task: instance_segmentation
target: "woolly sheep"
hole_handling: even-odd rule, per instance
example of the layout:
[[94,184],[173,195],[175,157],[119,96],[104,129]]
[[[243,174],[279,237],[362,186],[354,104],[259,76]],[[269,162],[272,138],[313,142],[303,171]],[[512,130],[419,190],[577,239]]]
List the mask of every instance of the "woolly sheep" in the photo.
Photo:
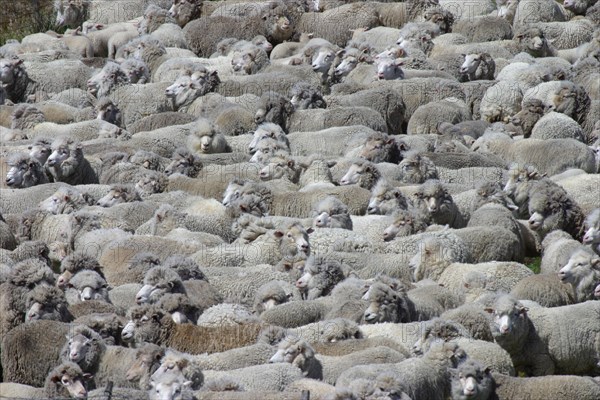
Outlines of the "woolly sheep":
[[21,188],[26,188],[50,182],[40,162],[32,157],[24,153],[12,155],[7,162],[9,169],[6,176],[5,182],[8,187]]
[[317,203],[313,209],[314,223],[315,226],[321,228],[339,228],[352,230],[352,221],[349,214],[347,206],[333,196],[330,196]]
[[214,125],[207,120],[197,120],[188,140],[188,146],[190,150],[196,153],[203,153],[207,154],[212,153],[217,153],[227,152],[231,151],[223,134],[217,131]]
[[429,180],[421,185],[414,195],[415,199],[412,204],[426,214],[431,218],[431,222],[442,225],[447,224],[455,228],[459,228],[465,226],[466,222],[463,217],[460,211],[454,202],[452,197],[442,183],[437,180]]
[[[597,316],[598,306],[594,300],[578,304],[552,308],[534,308],[528,309],[508,294],[497,298],[492,306],[486,310],[493,313],[493,320],[490,325],[495,341],[508,351],[518,371],[524,371],[533,376],[549,375],[555,372],[565,374],[583,374],[595,368],[596,361],[594,349],[596,338],[600,329]],[[573,342],[568,339],[565,344],[564,333],[557,333],[554,324],[561,324],[581,339]]]
[[68,322],[73,318],[67,309],[67,303],[64,294],[57,288],[44,285],[37,285],[27,296],[27,312],[25,316],[25,322],[30,322],[36,320],[54,320]]
[[530,217],[528,221],[530,227],[538,232],[542,237],[554,229],[561,229],[572,235],[575,239],[580,240],[583,234],[584,227],[583,225],[584,217],[583,213],[579,207],[568,195],[562,188],[552,188],[548,186],[542,187],[531,194],[529,201],[529,211]]
[[392,217],[394,218],[392,224],[387,227],[383,232],[383,240],[388,241],[392,240],[397,236],[407,236],[425,231],[427,227],[427,218],[418,210],[410,208],[404,211],[400,209],[393,212]]
[[561,282],[569,284],[573,289],[576,302],[581,302],[589,300],[594,300],[593,291],[597,282],[600,278],[597,266],[600,261],[598,257],[594,256],[585,250],[579,250],[572,253],[566,265],[561,268],[558,274]]
[[582,399],[592,399],[597,398],[600,394],[598,387],[597,382],[589,377],[582,377],[570,375],[559,375],[527,378],[506,376],[501,374],[493,373],[493,377],[496,384],[496,394],[501,398],[521,397],[523,396],[533,399],[540,398],[554,399],[560,397],[557,393],[560,391],[565,390]]
[[595,254],[600,254],[600,246],[597,245],[600,243],[600,209],[594,209],[586,218],[584,222],[586,231],[582,239],[582,243],[591,245],[592,249],[597,253]]
[[310,256],[307,260],[304,267],[302,276],[296,281],[296,286],[301,292],[304,298],[311,300],[319,297],[328,295],[335,285],[346,278],[343,264],[331,260],[327,260],[321,257]]
[[92,270],[83,270],[76,273],[69,281],[66,293],[67,301],[71,304],[75,304],[81,301],[98,300],[109,302],[107,286],[106,280],[98,273]]
[[574,303],[574,296],[573,291],[570,285],[563,284],[555,273],[541,273],[524,278],[515,285],[509,293],[519,300],[532,300],[544,307],[555,307],[568,305]]
[[52,144],[52,152],[47,161],[48,171],[53,176],[54,180],[68,183],[72,185],[81,184],[98,183],[98,179],[88,160],[84,158],[82,147],[81,143],[75,141],[70,139],[62,138],[58,138]]
[[[135,321],[134,336],[136,342],[149,342],[170,347],[175,350],[182,351],[192,354],[210,353],[228,350],[250,344],[256,341],[261,326],[254,324],[250,324],[235,326],[213,327],[201,327],[188,324],[176,324],[170,316],[159,310],[151,309]],[[190,341],[191,337],[195,339]]]
[[466,358],[466,353],[454,343],[435,344],[422,358],[413,358],[394,364],[375,364],[368,366],[354,367],[347,370],[339,376],[336,386],[348,386],[351,381],[360,378],[371,379],[385,371],[391,371],[397,373],[400,377],[408,395],[412,398],[445,399],[450,393],[450,373],[448,368],[455,367]]
[[218,75],[217,71],[210,72],[203,67],[202,69],[193,73],[185,72],[178,77],[173,84],[167,87],[165,91],[166,97],[170,99],[174,109],[184,111],[199,97],[215,90],[220,83],[220,79]]

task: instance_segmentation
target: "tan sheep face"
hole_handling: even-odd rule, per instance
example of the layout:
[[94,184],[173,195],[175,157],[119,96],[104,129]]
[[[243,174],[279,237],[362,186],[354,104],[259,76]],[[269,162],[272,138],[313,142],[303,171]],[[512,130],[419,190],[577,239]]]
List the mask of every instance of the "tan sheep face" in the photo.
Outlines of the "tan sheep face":
[[92,340],[81,334],[77,334],[70,338],[67,334],[68,346],[68,354],[69,360],[75,363],[79,362],[85,358],[89,350],[92,343]]
[[334,75],[339,78],[343,77],[349,74],[353,70],[355,69],[359,62],[357,58],[353,56],[346,56],[341,62],[334,70]]
[[29,151],[29,156],[35,159],[42,165],[46,162],[51,153],[51,149],[49,144],[42,144],[36,143],[28,147]]
[[181,393],[192,385],[192,381],[184,381],[180,379],[174,379],[158,382],[151,380],[150,384],[152,388],[149,393],[149,400],[172,400],[181,398]]
[[566,265],[561,268],[557,274],[562,283],[569,283],[575,286],[580,282],[585,279],[597,280],[600,279],[600,259],[597,255],[581,250],[572,254]]
[[377,78],[380,80],[389,80],[404,79],[404,73],[401,67],[404,63],[401,59],[392,59],[384,58],[377,61]]
[[[87,391],[80,377],[74,378],[67,374],[63,374],[60,380],[60,384],[67,389],[71,397],[80,399],[87,398]],[[91,376],[88,374],[84,374],[84,376]]]
[[62,145],[56,148],[53,148],[53,151],[49,157],[47,161],[47,165],[51,167],[56,166],[60,166],[63,162],[69,158],[70,154],[70,150],[68,145]]
[[50,212],[55,215],[62,213],[62,212],[71,199],[69,194],[61,191],[57,191],[57,192],[45,200],[39,203],[39,208]]
[[[271,162],[261,169],[259,173],[259,176],[262,181],[267,181],[275,179],[280,179],[287,175],[290,168],[293,166],[293,161],[289,160],[287,163],[283,161]],[[291,165],[288,163],[292,163]]]
[[341,178],[340,183],[342,185],[347,185],[356,184],[359,182],[361,175],[365,173],[365,169],[364,165],[352,164],[346,174]]
[[412,224],[412,218],[407,215],[401,214],[395,218],[394,222],[383,231],[383,238],[385,242],[390,241],[394,239],[402,229],[404,229]]
[[281,243],[280,247],[288,248],[290,250],[294,253],[297,252],[305,254],[306,256],[310,255],[310,248],[309,239],[308,235],[313,232],[312,228],[305,229],[299,225],[293,225],[289,230],[285,231],[278,230],[274,232],[275,237],[280,239]]

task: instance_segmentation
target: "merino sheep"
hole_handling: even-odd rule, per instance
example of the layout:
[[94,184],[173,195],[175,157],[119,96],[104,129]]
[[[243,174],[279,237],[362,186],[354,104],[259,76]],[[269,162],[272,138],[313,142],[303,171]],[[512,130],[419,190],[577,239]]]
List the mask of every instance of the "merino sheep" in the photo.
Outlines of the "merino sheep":
[[328,260],[322,257],[312,256],[308,258],[304,267],[303,274],[296,282],[296,286],[302,293],[304,298],[308,300],[312,300],[322,296],[328,295],[336,284],[346,278],[343,264],[333,260]]
[[192,130],[188,139],[188,148],[195,153],[205,154],[230,152],[231,150],[223,134],[217,131],[217,128],[209,121],[205,119],[200,119],[195,122],[195,128]]
[[6,176],[6,185],[11,188],[26,188],[49,182],[48,177],[44,169],[38,160],[24,153],[16,154],[10,157],[7,162],[9,169]]
[[[563,374],[583,374],[594,369],[597,361],[594,349],[600,329],[600,323],[597,317],[600,305],[595,300],[578,304],[552,308],[533,308],[529,310],[511,296],[505,295],[497,298],[491,307],[486,310],[494,315],[490,325],[495,341],[508,351],[518,371],[524,371],[529,375],[538,376],[556,373]],[[570,333],[556,329],[556,324],[566,327]],[[568,339],[573,335],[580,340],[574,341]]]
[[558,375],[539,377],[512,377],[500,374],[492,373],[496,386],[496,393],[499,398],[528,398],[532,400],[537,399],[559,400],[561,391],[567,391],[580,399],[594,399],[600,396],[600,391],[598,387],[597,381],[590,377],[582,377],[570,375]]
[[404,153],[402,161],[399,164],[402,170],[402,183],[409,184],[420,184],[430,179],[438,179],[437,169],[430,159],[415,152],[410,151]]
[[398,236],[407,236],[425,231],[427,227],[427,222],[428,218],[418,210],[413,208],[410,208],[406,210],[399,209],[392,213],[393,221],[383,232],[383,240],[387,242]]
[[52,144],[52,152],[47,161],[48,171],[56,182],[64,182],[72,185],[98,183],[98,177],[87,159],[84,157],[82,144],[71,139],[63,138],[57,138]]
[[600,279],[600,270],[597,265],[600,265],[600,258],[591,254],[585,250],[578,250],[571,255],[567,264],[559,271],[558,275],[562,283],[568,283],[573,289],[576,302],[583,302],[589,300],[594,300],[594,290],[595,286]]
[[466,222],[457,206],[454,202],[452,197],[442,183],[436,180],[429,180],[421,185],[414,195],[416,201],[413,202],[415,206],[431,217],[431,222],[441,225],[447,224],[455,228],[460,228],[465,226]]
[[347,206],[335,197],[330,196],[317,203],[313,209],[314,225],[319,228],[339,228],[352,230],[352,221],[349,214]]
[[96,105],[95,110],[97,114],[97,119],[100,120],[106,121],[114,125],[121,127],[122,125],[122,118],[121,113],[119,109],[115,103],[111,100],[104,97],[100,98]]
[[582,243],[591,245],[592,248],[595,253],[600,255],[600,207],[592,211],[586,218],[584,222],[585,227],[586,231],[582,239]]
[[39,208],[50,212],[53,214],[69,214],[79,210],[89,204],[90,198],[87,193],[82,193],[71,187],[61,186],[53,195],[39,203]]
[[254,343],[260,330],[260,325],[250,324],[235,326],[211,327],[201,327],[189,324],[176,324],[170,316],[159,310],[151,308],[139,318],[135,320],[134,336],[136,342],[148,342],[171,347],[175,350],[195,354],[220,352]]
[[171,100],[174,110],[181,111],[186,111],[191,104],[199,97],[203,96],[208,93],[215,91],[221,82],[219,77],[217,71],[210,72],[204,67],[194,72],[186,71],[176,79],[174,83],[166,88],[165,93],[166,97]]
[[88,80],[87,85],[88,93],[94,95],[99,99],[107,96],[119,86],[129,84],[129,77],[117,63],[112,62],[106,64],[102,69]]
[[16,106],[15,105],[14,110],[11,114],[11,129],[27,130],[32,129],[38,124],[46,121],[45,113],[35,106],[27,104],[20,104]]
[[133,202],[142,200],[136,188],[132,185],[124,185],[118,184],[110,186],[110,190],[104,197],[100,198],[96,204],[102,207],[111,207],[118,204]]
[[391,215],[395,211],[399,209],[406,209],[409,203],[399,188],[395,188],[391,186],[385,180],[380,179],[372,189],[372,191],[367,210],[368,214],[374,214]]
[[71,304],[76,304],[82,301],[99,300],[110,302],[107,289],[108,285],[103,277],[98,273],[92,270],[83,270],[76,273],[69,281],[66,293],[67,301]]
[[356,184],[359,186],[368,190],[372,190],[380,179],[381,174],[376,165],[371,161],[357,159],[352,164],[345,175],[340,180],[340,185],[349,185]]

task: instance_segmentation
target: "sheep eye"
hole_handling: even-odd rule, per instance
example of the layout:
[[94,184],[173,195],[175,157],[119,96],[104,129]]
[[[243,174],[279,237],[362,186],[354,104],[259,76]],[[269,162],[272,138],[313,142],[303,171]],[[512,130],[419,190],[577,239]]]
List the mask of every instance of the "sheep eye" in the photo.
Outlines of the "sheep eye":
[[67,379],[66,378],[62,378],[61,380],[62,384],[66,386],[70,385],[71,382]]

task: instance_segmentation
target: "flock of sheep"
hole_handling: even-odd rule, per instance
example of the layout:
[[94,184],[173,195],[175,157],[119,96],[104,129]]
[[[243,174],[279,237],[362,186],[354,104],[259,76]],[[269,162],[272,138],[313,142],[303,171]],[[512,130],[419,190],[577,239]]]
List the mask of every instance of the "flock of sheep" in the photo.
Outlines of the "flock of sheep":
[[[56,25],[68,28],[65,33],[36,33],[0,46],[0,279],[1,399],[66,398],[113,399],[261,399],[386,400],[600,399],[600,2],[593,0],[418,0],[376,2],[349,0],[55,0]],[[540,264],[535,274],[526,264]]]

